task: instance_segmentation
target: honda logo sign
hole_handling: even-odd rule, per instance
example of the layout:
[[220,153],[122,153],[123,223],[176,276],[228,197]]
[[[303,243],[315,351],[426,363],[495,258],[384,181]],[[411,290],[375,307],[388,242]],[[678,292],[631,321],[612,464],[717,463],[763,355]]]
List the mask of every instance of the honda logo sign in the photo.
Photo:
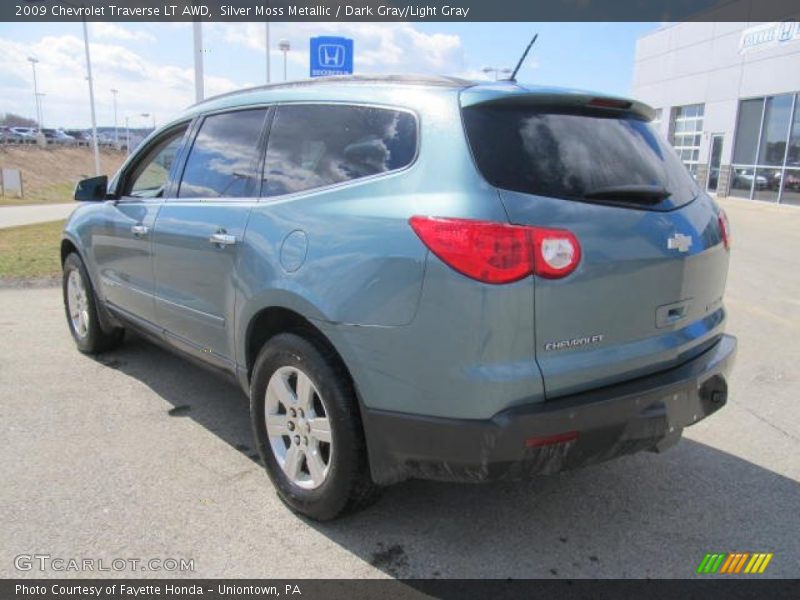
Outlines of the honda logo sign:
[[353,39],[338,37],[315,37],[310,39],[310,76],[314,77],[336,75],[353,74]]

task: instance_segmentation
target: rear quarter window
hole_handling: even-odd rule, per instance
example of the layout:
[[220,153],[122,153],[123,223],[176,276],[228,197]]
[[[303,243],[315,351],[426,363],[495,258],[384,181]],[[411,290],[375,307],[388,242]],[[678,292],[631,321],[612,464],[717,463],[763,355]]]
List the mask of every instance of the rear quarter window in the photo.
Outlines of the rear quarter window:
[[282,105],[277,108],[270,131],[263,178],[262,196],[274,196],[305,191],[394,171],[410,165],[416,156],[417,140],[417,125],[415,116],[408,112],[374,107],[339,105]]

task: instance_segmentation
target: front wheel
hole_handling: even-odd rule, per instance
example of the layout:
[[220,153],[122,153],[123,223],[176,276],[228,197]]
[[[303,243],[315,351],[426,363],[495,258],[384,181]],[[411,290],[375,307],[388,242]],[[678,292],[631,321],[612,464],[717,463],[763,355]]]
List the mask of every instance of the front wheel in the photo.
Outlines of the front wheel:
[[280,497],[291,509],[317,520],[330,520],[345,512],[361,509],[376,499],[381,489],[371,481],[357,401],[349,377],[335,355],[321,343],[312,342],[312,338],[287,333],[275,336],[263,347],[256,361],[251,384],[251,418],[258,450],[268,473]]
[[93,354],[108,351],[120,345],[124,336],[124,330],[120,328],[114,328],[107,332],[102,328],[98,314],[97,300],[85,267],[80,257],[75,253],[70,253],[64,261],[62,286],[64,304],[69,330],[79,350],[84,353]]

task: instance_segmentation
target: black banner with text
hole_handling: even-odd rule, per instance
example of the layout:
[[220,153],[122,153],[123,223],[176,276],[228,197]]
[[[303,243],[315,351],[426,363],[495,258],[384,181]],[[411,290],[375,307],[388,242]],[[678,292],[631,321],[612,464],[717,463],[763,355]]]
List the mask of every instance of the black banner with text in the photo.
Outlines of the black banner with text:
[[460,21],[465,22],[540,21],[678,21],[687,20],[710,21],[773,21],[795,18],[800,11],[795,0],[505,0],[501,2],[488,2],[484,0],[428,0],[422,1],[392,0],[65,0],[4,0],[0,5],[1,21],[168,21],[264,21],[301,22]]

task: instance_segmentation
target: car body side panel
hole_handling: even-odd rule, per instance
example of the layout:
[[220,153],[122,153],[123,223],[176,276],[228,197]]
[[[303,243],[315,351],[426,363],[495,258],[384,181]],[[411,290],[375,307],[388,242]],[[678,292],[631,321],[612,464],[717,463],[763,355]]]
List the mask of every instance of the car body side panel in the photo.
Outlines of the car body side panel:
[[452,131],[461,127],[457,96],[425,93],[414,89],[402,105],[416,113],[420,128],[418,158],[408,167],[386,174],[302,193],[263,199],[252,211],[242,251],[240,278],[242,292],[237,317],[237,365],[245,366],[246,335],[251,317],[270,305],[263,302],[271,290],[286,290],[311,305],[322,320],[360,326],[395,327],[408,325],[414,319],[421,292],[427,250],[407,222],[415,214],[458,216],[506,221],[506,215],[495,191],[474,172],[464,138],[453,138]]
[[[185,339],[216,358],[232,362],[235,354],[232,322],[236,297],[237,280],[240,264],[240,246],[254,201],[246,199],[229,199],[218,201],[192,201],[168,200],[160,213],[153,233],[155,297],[155,323],[170,334]],[[210,236],[222,230],[236,238],[236,243],[229,246],[218,246],[210,242]]]
[[500,286],[478,283],[452,270],[433,255],[428,254],[428,261],[419,309],[413,322],[409,326],[389,328],[360,327],[338,323],[320,322],[315,323],[333,342],[349,367],[364,405],[371,408],[422,415],[472,419],[489,418],[500,411],[519,404],[542,402],[544,398],[541,374],[534,359],[533,286],[532,277],[513,284]]

